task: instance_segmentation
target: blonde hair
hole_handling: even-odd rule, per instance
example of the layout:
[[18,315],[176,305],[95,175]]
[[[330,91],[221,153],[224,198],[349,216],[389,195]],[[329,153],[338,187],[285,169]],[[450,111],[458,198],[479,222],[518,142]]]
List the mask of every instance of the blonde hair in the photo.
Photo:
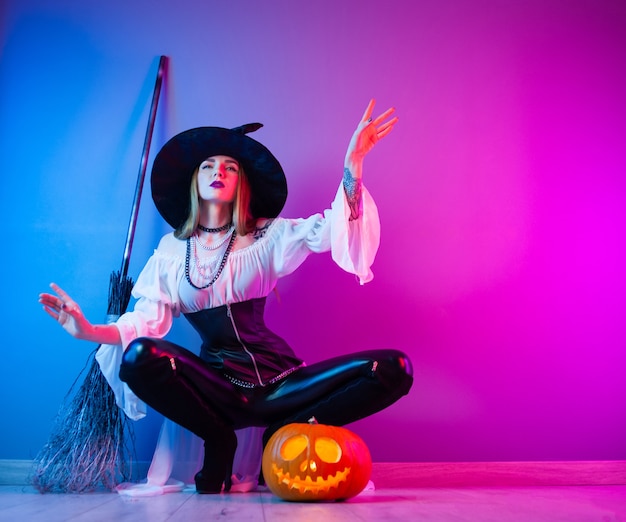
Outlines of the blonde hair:
[[[243,236],[247,235],[255,228],[256,220],[252,215],[250,208],[251,194],[251,189],[243,167],[240,165],[235,199],[233,206],[233,211],[232,220],[237,234]],[[199,170],[199,165],[193,173],[190,185],[190,196],[189,213],[187,219],[174,232],[174,236],[179,239],[186,239],[192,236],[199,224],[200,210],[200,200],[198,192],[197,181]]]

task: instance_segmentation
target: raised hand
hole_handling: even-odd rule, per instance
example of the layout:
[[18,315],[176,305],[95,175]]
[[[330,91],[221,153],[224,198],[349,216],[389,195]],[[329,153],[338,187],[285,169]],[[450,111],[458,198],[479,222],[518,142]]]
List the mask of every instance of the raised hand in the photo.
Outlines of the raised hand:
[[375,145],[380,140],[389,134],[398,120],[397,116],[390,117],[395,113],[395,108],[389,108],[377,117],[373,119],[372,115],[376,101],[373,98],[369,103],[351,139],[346,153],[345,166],[350,169],[354,177],[360,177],[361,172],[359,166],[365,156]]

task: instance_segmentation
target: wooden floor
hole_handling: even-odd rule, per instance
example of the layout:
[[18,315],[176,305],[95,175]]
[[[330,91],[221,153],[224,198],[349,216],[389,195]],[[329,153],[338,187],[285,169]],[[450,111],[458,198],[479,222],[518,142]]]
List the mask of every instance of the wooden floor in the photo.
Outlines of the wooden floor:
[[626,486],[484,487],[381,489],[364,493],[348,501],[337,503],[289,503],[280,500],[269,492],[260,492],[212,495],[199,495],[191,490],[153,497],[131,498],[108,492],[80,494],[40,494],[29,486],[0,486],[0,521],[21,522],[99,521],[180,522],[216,520],[249,521],[304,521],[318,522],[347,521],[512,522],[626,522]]
[[0,522],[56,522],[65,521],[148,522],[205,521],[210,520],[316,522],[350,521],[501,522],[626,522],[626,461],[594,462],[435,463],[374,463],[372,478],[375,488],[345,502],[321,503],[293,503],[282,501],[269,492],[236,493],[216,495],[197,495],[192,487],[181,492],[149,497],[131,497],[108,491],[79,494],[40,494],[24,480],[32,464],[28,461],[0,461]]

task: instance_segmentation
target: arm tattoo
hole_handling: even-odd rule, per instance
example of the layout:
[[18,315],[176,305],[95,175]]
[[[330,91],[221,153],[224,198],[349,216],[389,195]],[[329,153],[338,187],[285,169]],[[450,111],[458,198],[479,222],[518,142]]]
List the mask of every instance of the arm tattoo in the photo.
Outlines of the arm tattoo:
[[361,179],[357,179],[352,176],[352,174],[348,168],[344,168],[343,181],[343,185],[350,211],[350,221],[358,219],[361,213],[361,203],[362,183]]

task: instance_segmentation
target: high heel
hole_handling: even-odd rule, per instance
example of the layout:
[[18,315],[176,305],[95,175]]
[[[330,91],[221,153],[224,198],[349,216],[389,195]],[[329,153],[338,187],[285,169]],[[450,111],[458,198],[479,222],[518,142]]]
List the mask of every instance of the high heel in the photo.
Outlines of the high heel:
[[197,492],[201,494],[218,494],[223,491],[228,492],[232,484],[232,473],[233,461],[237,445],[237,439],[234,431],[230,431],[220,439],[215,438],[205,441],[204,446],[205,450],[203,467],[194,477]]
[[201,469],[194,477],[197,493],[202,494],[220,494],[224,488],[225,493],[230,490],[229,486],[227,490],[225,486],[226,478],[216,478],[213,476],[206,476],[207,474]]

